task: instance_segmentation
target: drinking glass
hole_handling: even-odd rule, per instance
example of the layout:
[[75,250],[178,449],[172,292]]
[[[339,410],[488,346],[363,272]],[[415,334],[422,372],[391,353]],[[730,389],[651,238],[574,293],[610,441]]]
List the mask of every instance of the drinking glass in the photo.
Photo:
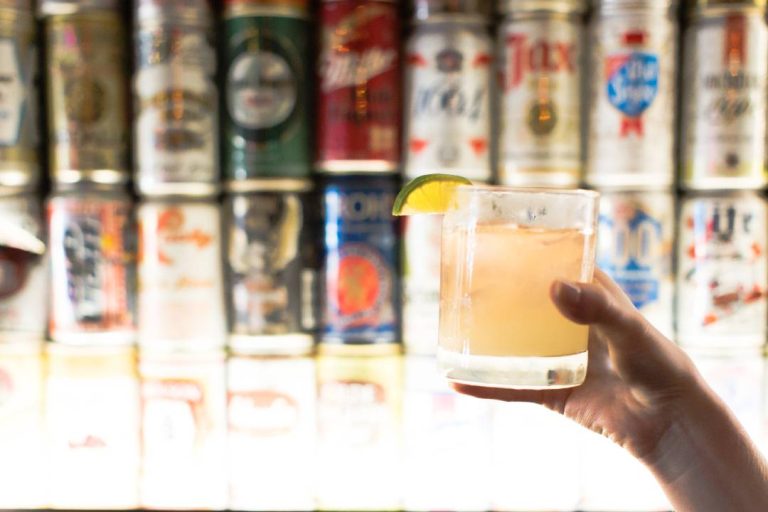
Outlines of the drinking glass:
[[457,189],[455,207],[445,214],[442,229],[440,314],[438,364],[444,375],[451,381],[485,386],[534,389],[572,387],[582,383],[586,375],[588,327],[571,322],[558,311],[549,296],[550,286],[555,279],[589,282],[594,274],[595,242],[599,195],[594,191],[518,189],[483,186],[462,186]]

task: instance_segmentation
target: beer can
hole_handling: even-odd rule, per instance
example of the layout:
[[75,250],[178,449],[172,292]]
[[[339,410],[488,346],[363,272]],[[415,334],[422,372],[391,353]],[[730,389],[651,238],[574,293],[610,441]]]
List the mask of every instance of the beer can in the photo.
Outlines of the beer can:
[[141,379],[141,397],[142,469],[140,483],[140,503],[142,508],[157,509],[196,509],[221,510],[227,508],[226,435],[226,398],[225,357],[223,351],[212,351],[193,354],[148,354],[143,351],[139,360],[139,372]]
[[154,21],[161,20],[172,23],[176,25],[201,25],[206,26],[210,25],[213,14],[210,0],[135,0],[134,4],[136,20],[139,24],[146,21]]
[[118,11],[99,10],[46,18],[44,24],[47,58],[47,112],[51,178],[54,183],[61,184],[88,182],[103,184],[119,184],[129,180],[128,150],[127,83],[127,61],[125,25]]
[[767,76],[768,70],[768,28],[766,24],[764,7],[734,6],[725,5],[700,9],[694,12],[684,37],[684,72],[682,78],[683,96],[682,133],[681,137],[682,187],[689,190],[708,189],[762,189],[768,180],[765,169]]
[[744,192],[738,193],[719,192],[703,195],[694,195],[684,199],[681,207],[677,254],[678,260],[677,287],[677,341],[686,348],[726,350],[755,349],[764,346],[766,339],[766,319],[768,312],[766,305],[767,272],[766,245],[766,200],[756,193]]
[[590,101],[586,175],[585,180],[590,186],[606,188],[640,189],[673,187],[675,177],[674,157],[677,62],[677,21],[675,0],[657,0],[651,3],[602,0],[593,16],[590,29],[590,72],[587,80]]
[[[23,339],[39,340],[43,338],[46,332],[47,310],[45,306],[47,299],[48,278],[45,258],[7,247],[0,247],[0,324],[0,341],[11,341]],[[41,204],[36,196],[22,194],[11,196],[0,196],[0,223],[13,224],[40,238],[44,238],[44,230]]]
[[506,0],[502,6],[507,15],[498,30],[497,54],[499,59],[500,99],[499,181],[503,184],[518,186],[573,187],[579,184],[581,164],[581,42],[583,37],[582,20],[585,4],[580,0],[568,0],[539,3],[522,0]]
[[403,362],[400,356],[350,357],[321,356],[316,359],[317,385],[317,443],[316,508],[323,510],[402,510],[403,466],[401,423],[403,403]]
[[67,15],[86,11],[103,10],[116,10],[121,8],[122,0],[38,0],[40,16]]
[[25,10],[6,9],[4,5],[0,4],[0,188],[28,190],[36,186],[40,178],[40,170],[38,158],[37,95],[36,85],[37,57],[36,31],[33,17],[29,7]]
[[231,315],[229,345],[233,352],[273,355],[282,354],[310,354],[313,349],[316,323],[317,277],[319,262],[314,234],[316,209],[310,194],[311,182],[300,180],[280,180],[268,188],[230,195],[226,201],[228,241],[227,245],[228,296]]
[[135,230],[129,197],[117,192],[71,190],[55,194],[48,200],[47,211],[49,241],[50,294],[49,335],[53,341],[77,345],[132,344],[135,337]]
[[270,2],[258,1],[238,2],[230,0],[225,8],[223,51],[223,64],[225,85],[224,104],[223,148],[226,178],[232,181],[249,180],[255,178],[303,178],[309,176],[311,164],[310,136],[310,28],[306,2]]
[[228,364],[228,429],[230,492],[229,508],[237,510],[255,510],[290,511],[315,509],[315,481],[318,469],[315,463],[316,439],[316,388],[314,359],[305,357],[239,357],[230,357]]
[[45,388],[45,425],[48,438],[48,455],[46,466],[50,474],[50,507],[64,509],[133,509],[138,507],[140,456],[139,383],[136,372],[136,352],[134,347],[82,347],[47,344],[48,361]]
[[446,172],[485,182],[491,179],[491,82],[493,47],[486,20],[482,16],[457,14],[430,19],[417,23],[406,45],[405,72],[406,76],[405,99],[405,175],[411,178],[430,173]]
[[325,345],[320,348],[326,352],[337,348],[345,350],[344,345],[382,345],[384,350],[397,350],[400,342],[399,222],[391,213],[397,182],[395,176],[373,176],[347,175],[343,176],[330,176],[323,180],[322,197],[323,225],[323,277],[321,283],[321,302],[322,316],[319,341]]
[[674,289],[672,267],[675,224],[674,193],[665,191],[628,192],[624,191],[601,192],[596,258],[598,267],[618,283],[636,307],[658,330],[671,339],[673,335]]
[[423,20],[434,19],[447,15],[453,15],[457,14],[482,16],[486,18],[490,17],[493,5],[493,2],[489,0],[413,0],[413,15],[416,20]]
[[440,254],[442,217],[433,215],[415,215],[404,218],[403,263],[403,343],[408,354],[432,355],[436,353],[438,341],[440,288]]
[[[216,58],[212,40],[212,23],[208,20],[195,20],[192,16],[193,8],[183,9],[186,2],[175,12],[167,6],[145,1],[136,6],[134,98],[135,112],[134,124],[136,175],[135,181],[138,191],[145,196],[185,195],[190,196],[211,196],[219,192],[218,131],[218,97],[214,77],[216,70]],[[199,2],[199,16],[204,17],[206,2]],[[164,17],[148,18],[152,7]]]
[[43,400],[44,363],[42,336],[36,342],[0,344],[0,450],[6,463],[0,465],[0,478],[4,484],[0,500],[0,509],[41,509],[47,507],[47,492],[48,484],[46,472],[41,469],[46,467],[47,463],[43,431]]
[[138,290],[138,337],[142,351],[201,351],[225,347],[226,342],[226,315],[224,299],[220,206],[216,202],[186,199],[146,200],[138,207],[139,238]]
[[317,168],[322,172],[375,172],[396,170],[400,160],[400,130],[401,110],[399,9],[397,2],[385,0],[322,0],[320,7],[320,42],[317,126]]

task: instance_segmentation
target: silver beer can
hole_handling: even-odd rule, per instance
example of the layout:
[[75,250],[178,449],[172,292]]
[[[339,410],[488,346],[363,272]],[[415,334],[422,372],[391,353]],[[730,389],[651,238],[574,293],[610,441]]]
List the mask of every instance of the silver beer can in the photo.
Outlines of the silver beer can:
[[677,33],[676,2],[672,0],[656,0],[652,3],[638,0],[603,0],[599,5],[590,26],[590,62],[588,82],[590,103],[587,148],[586,183],[593,187],[647,189],[673,186],[675,175],[674,157],[677,55]]
[[573,187],[579,184],[581,165],[581,42],[583,38],[582,15],[587,5],[581,0],[548,0],[541,2],[530,0],[506,0],[503,5],[506,16],[498,31],[497,55],[500,74],[500,102],[499,181],[504,185],[523,186]]
[[491,179],[491,75],[493,50],[486,19],[478,15],[452,14],[428,18],[416,23],[406,45],[405,72],[406,76],[405,103],[405,175],[410,178],[431,173],[446,172],[485,182]]
[[314,333],[316,326],[317,280],[319,256],[313,230],[317,225],[317,205],[313,203],[310,191],[312,184],[307,180],[263,180],[252,185],[263,185],[249,192],[233,194],[227,198],[226,208],[228,296],[231,315],[229,343],[232,351],[239,354],[284,355],[304,355],[312,353],[314,346]]
[[[208,196],[216,194],[219,188],[218,135],[218,96],[214,79],[216,63],[211,20],[204,15],[208,11],[206,2],[199,0],[198,17],[189,2],[183,2],[177,12],[155,1],[141,1],[136,6],[134,100],[134,147],[137,172],[135,180],[138,191],[145,196],[178,195],[195,196]],[[157,12],[157,18],[148,16]]]
[[601,192],[596,258],[598,267],[605,272],[618,283],[639,311],[661,332],[670,339],[674,337],[673,324],[674,302],[673,253],[675,225],[674,193],[669,191],[623,191],[607,192]]
[[34,188],[40,177],[40,169],[38,157],[37,97],[35,76],[37,72],[37,53],[36,32],[33,15],[28,5],[26,10],[5,8],[10,7],[0,3],[0,187],[12,190],[28,190]]
[[163,200],[147,200],[139,205],[137,216],[139,227],[138,302],[138,342],[143,351],[170,352],[196,352],[224,348],[226,341],[226,316],[224,298],[220,205],[213,201],[186,199],[167,199]]
[[768,29],[766,25],[764,4],[759,7],[744,3],[739,5],[719,4],[702,6],[693,12],[684,39],[683,105],[681,145],[682,187],[689,190],[708,189],[759,189],[766,185],[768,176],[765,171],[766,143],[766,79],[768,72]]
[[[6,247],[0,247],[0,324],[0,340],[16,341],[21,338],[35,340],[43,340],[46,330],[47,309],[45,306],[47,298],[48,278],[45,258]],[[0,224],[14,224],[39,238],[45,239],[41,204],[38,198],[32,195],[23,194],[10,196],[0,196]]]
[[766,203],[763,197],[753,192],[713,192],[705,195],[694,195],[683,200],[679,219],[677,291],[677,339],[682,346],[693,349],[753,349],[763,347],[766,341],[766,297],[768,261],[766,257]]

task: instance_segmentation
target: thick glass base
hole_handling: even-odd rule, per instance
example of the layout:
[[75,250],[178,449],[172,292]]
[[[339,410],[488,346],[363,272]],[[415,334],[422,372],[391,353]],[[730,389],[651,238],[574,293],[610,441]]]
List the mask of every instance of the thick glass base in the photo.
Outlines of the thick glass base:
[[586,351],[581,353],[562,356],[545,357],[485,356],[470,355],[439,349],[437,356],[439,371],[450,381],[458,383],[490,387],[520,389],[551,389],[573,387],[582,384],[586,376],[588,355]]

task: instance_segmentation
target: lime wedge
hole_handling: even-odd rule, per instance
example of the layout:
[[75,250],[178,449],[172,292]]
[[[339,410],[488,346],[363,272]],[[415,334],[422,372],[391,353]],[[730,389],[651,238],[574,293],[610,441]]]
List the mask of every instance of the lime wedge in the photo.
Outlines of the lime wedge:
[[472,185],[471,181],[463,177],[446,174],[428,174],[414,179],[405,185],[398,194],[393,205],[392,214],[396,216],[419,214],[437,214],[444,213],[450,209],[456,188],[463,185]]

